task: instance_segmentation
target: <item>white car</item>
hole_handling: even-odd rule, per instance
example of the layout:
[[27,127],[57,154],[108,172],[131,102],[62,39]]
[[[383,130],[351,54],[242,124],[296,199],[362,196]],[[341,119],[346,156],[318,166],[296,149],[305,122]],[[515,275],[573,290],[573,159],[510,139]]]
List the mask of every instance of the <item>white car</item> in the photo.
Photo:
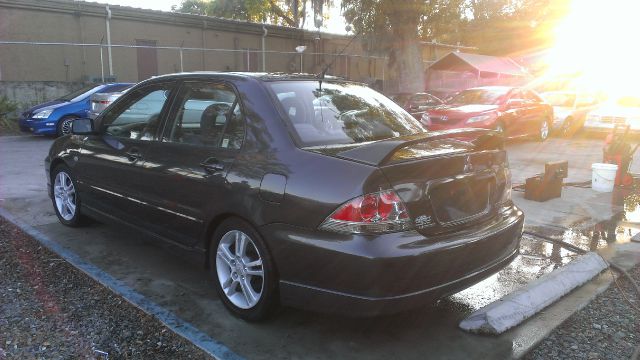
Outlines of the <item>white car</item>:
[[632,96],[624,96],[612,101],[603,103],[601,106],[588,113],[586,119],[584,126],[585,130],[590,131],[604,131],[608,132],[616,126],[624,126],[629,125],[631,131],[636,132],[640,132],[640,97]]
[[597,97],[586,93],[579,93],[575,91],[549,91],[541,94],[542,98],[553,107],[554,113],[554,118],[552,126],[552,130],[557,132],[564,136],[569,136],[581,129],[585,121],[586,115],[597,107],[599,101]]

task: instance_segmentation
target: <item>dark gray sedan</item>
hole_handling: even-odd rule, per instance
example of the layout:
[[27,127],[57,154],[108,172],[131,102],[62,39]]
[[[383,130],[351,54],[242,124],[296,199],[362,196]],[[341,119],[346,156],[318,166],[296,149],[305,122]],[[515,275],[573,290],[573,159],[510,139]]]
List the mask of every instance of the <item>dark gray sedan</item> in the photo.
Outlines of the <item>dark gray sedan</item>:
[[93,120],[80,119],[73,122],[73,135],[62,137],[53,144],[45,163],[53,207],[63,225],[80,226],[85,216],[127,225],[190,252],[210,270],[213,284],[227,308],[242,319],[257,320],[265,317],[279,304],[345,314],[371,315],[396,312],[424,304],[458,291],[502,269],[517,255],[524,217],[511,201],[510,173],[500,134],[485,130],[464,129],[446,132],[426,132],[418,121],[386,97],[362,85],[333,78],[319,79],[313,76],[239,73],[195,73],[161,76],[139,83]]

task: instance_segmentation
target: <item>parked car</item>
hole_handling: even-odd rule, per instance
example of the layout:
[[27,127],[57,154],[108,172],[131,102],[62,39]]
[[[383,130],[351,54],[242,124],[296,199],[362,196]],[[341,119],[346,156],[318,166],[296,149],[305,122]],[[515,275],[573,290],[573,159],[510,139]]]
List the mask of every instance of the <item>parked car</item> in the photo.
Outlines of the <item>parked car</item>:
[[363,85],[333,78],[316,79],[315,75],[297,75],[238,73],[185,73],[155,77],[137,84],[95,119],[78,119],[73,122],[73,134],[54,141],[45,162],[50,197],[61,224],[78,227],[86,216],[127,225],[193,253],[209,269],[212,282],[222,302],[234,314],[249,321],[265,318],[278,302],[291,306],[345,314],[370,315],[395,312],[422,305],[464,288],[502,269],[517,255],[525,216],[511,201],[510,174],[500,135],[486,130],[470,129],[431,134],[418,121],[383,95]]
[[488,86],[463,90],[442,106],[429,110],[423,115],[422,120],[430,130],[443,130],[461,128],[479,128],[492,129],[504,133],[506,137],[534,136],[541,141],[547,140],[553,119],[553,108],[547,104],[533,91],[524,88],[501,86]]
[[71,129],[71,123],[73,119],[87,117],[90,107],[90,103],[89,99],[92,94],[102,92],[115,92],[120,91],[132,85],[128,83],[111,83],[109,84],[93,84],[89,85],[55,100],[51,101],[29,108],[20,115],[19,124],[21,131],[28,132],[39,135],[45,135],[62,136],[70,133]]
[[545,101],[553,107],[554,119],[552,126],[552,131],[556,132],[564,136],[570,136],[582,129],[588,112],[596,108],[599,101],[595,95],[570,91],[553,91],[540,94]]
[[634,96],[623,96],[603,103],[598,107],[587,114],[584,129],[591,132],[610,132],[616,126],[624,126],[628,125],[631,132],[636,133],[640,132],[640,97]]
[[94,119],[105,109],[114,101],[130,88],[133,84],[130,86],[115,92],[99,92],[95,93],[90,96],[90,108],[88,112],[88,118]]
[[413,116],[417,119],[420,119],[425,111],[429,109],[443,104],[443,101],[438,98],[437,97],[427,93],[401,93],[390,96],[390,98]]

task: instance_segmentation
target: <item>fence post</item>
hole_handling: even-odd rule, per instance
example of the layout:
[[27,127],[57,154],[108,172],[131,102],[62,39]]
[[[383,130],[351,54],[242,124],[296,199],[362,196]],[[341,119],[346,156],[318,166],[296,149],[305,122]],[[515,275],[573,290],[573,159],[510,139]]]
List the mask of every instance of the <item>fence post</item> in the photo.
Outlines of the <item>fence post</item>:
[[184,72],[183,61],[183,50],[182,46],[179,50],[180,64],[180,71],[183,72]]

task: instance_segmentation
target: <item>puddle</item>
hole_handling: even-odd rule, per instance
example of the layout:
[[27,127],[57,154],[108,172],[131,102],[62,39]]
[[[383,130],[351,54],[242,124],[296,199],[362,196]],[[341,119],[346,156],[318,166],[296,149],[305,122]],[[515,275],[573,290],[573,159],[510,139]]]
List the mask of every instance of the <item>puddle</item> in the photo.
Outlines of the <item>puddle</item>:
[[[555,244],[547,242],[525,235],[521,241],[520,254],[511,264],[499,272],[473,286],[451,296],[449,300],[464,306],[470,310],[474,311],[506,295],[523,286],[529,282],[566,264],[574,259],[578,255]],[[592,225],[584,223],[577,224],[562,234],[562,240],[586,250],[592,251],[606,247],[614,243],[622,243],[629,242],[632,237],[640,232],[640,191],[636,190],[618,190],[612,194],[612,205],[622,207],[623,211],[617,213],[611,219]],[[546,232],[542,232],[546,235],[553,235]]]
[[512,263],[497,273],[475,285],[451,296],[452,301],[464,304],[473,311],[478,309],[508,294],[545,274],[550,272],[569,262],[578,255],[557,245],[535,239],[524,235],[521,242],[520,254]]
[[632,237],[640,232],[640,189],[630,190],[617,190],[612,193],[612,205],[621,206],[623,210],[617,213],[608,220],[600,222],[592,226],[584,224],[577,224],[563,233],[562,240],[586,250],[592,251],[604,248],[613,243],[624,243],[629,242]]

